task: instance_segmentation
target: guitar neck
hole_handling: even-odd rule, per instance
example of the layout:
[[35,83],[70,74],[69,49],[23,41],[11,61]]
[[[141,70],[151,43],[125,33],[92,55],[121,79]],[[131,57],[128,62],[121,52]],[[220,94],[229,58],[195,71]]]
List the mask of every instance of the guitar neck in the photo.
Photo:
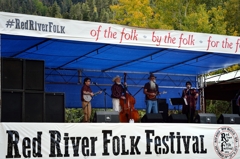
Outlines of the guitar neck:
[[101,93],[101,91],[97,91],[99,92],[94,93],[94,96]]

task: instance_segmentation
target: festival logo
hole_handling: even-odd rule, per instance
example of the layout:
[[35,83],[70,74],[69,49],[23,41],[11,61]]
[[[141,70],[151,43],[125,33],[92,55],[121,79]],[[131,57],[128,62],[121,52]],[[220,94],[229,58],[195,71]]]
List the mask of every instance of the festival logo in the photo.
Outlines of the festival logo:
[[233,128],[226,126],[222,126],[224,127],[220,127],[216,132],[214,136],[214,149],[217,154],[220,158],[228,159],[232,159],[237,153],[239,146],[239,139],[237,134],[234,130]]

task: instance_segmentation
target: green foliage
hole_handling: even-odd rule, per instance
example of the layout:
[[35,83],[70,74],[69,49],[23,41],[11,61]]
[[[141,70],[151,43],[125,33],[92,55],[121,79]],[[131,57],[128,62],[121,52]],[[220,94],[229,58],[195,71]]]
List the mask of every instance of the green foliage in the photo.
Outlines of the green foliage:
[[232,35],[239,36],[240,34],[240,20],[239,22],[240,16],[240,1],[238,0],[230,0],[225,3],[225,4],[227,12],[226,13],[225,20],[227,23],[227,34]]
[[72,109],[68,108],[65,108],[65,122],[73,123],[77,123],[81,121],[82,121],[83,117],[83,113],[82,109],[78,108],[70,108]]
[[47,16],[52,17],[61,18],[62,16],[60,12],[61,12],[61,8],[59,6],[56,2],[56,0],[53,5],[50,7],[49,7],[47,12]]
[[149,0],[130,0],[132,1],[126,0],[119,0],[119,3],[110,7],[113,12],[114,16],[114,18],[110,21],[113,23],[121,24],[124,25],[128,25],[136,27],[149,27],[149,22],[152,18],[153,13],[150,5]]
[[79,20],[91,21],[102,22],[109,22],[109,21],[112,16],[112,12],[110,9],[110,4],[115,4],[117,0],[21,0],[23,1],[15,0],[0,0],[0,11],[29,14],[60,18]]
[[[65,122],[72,123],[78,123],[83,121],[83,117],[84,117],[82,108],[65,108]],[[104,109],[100,109],[92,108],[91,119],[92,120],[94,115],[96,111],[104,111],[106,110]],[[145,110],[138,110],[139,116],[142,118],[145,114]],[[114,111],[111,109],[107,109],[106,111]]]
[[184,18],[182,27],[180,27],[184,30],[188,30],[190,31],[201,32],[210,33],[211,31],[211,25],[209,23],[209,16],[207,12],[206,13],[206,9],[205,5],[200,5],[196,7],[196,11],[190,13]]
[[230,108],[232,107],[229,107],[231,103],[227,101],[213,100],[207,100],[206,103],[206,110],[207,108],[206,112],[208,113],[212,113],[216,114],[217,118],[223,113],[229,114],[230,113],[231,115],[231,110]]

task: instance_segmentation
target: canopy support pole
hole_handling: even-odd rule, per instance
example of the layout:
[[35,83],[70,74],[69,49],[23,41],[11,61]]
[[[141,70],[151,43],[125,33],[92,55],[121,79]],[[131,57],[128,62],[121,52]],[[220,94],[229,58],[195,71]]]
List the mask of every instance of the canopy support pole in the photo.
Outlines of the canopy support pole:
[[[1,121],[2,117],[1,119],[2,111],[2,91],[1,84],[1,79],[0,81],[0,91],[1,89],[0,94],[0,123]],[[2,63],[1,65],[2,59],[3,58],[0,58],[0,80],[1,78],[2,80],[1,73],[2,75],[1,71],[2,73],[1,67]],[[2,44],[1,43],[1,33],[0,35],[0,57],[3,57],[1,55]]]
[[205,75],[202,75],[198,77],[198,85],[199,89],[200,103],[200,110],[202,113],[206,113],[206,107],[205,102],[204,89],[206,85]]

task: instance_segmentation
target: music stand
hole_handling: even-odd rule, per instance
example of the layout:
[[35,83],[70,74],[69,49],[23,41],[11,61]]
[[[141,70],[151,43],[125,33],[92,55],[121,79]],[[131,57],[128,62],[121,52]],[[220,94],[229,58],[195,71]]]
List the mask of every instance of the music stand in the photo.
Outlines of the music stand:
[[178,105],[178,113],[179,111],[179,105],[184,105],[185,102],[183,98],[170,98],[170,101],[171,105]]

